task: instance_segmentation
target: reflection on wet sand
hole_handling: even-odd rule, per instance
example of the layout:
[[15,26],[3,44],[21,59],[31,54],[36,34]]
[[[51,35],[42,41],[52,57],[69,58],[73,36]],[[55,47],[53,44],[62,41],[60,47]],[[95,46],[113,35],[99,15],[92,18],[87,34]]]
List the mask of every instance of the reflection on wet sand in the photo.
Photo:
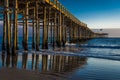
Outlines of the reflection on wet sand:
[[35,57],[35,54],[33,52],[32,57],[32,62],[31,69],[34,70],[34,65],[35,59],[34,61]]
[[36,58],[35,69],[36,70],[38,70],[39,66],[39,55],[37,53]]
[[2,65],[4,68],[5,60],[5,53],[3,51],[2,56]]
[[18,58],[17,54],[16,56],[12,56],[12,67],[17,67]]
[[[2,54],[2,66],[5,67],[16,67],[22,69],[36,70],[42,72],[47,72],[58,73],[67,72],[71,72],[83,66],[87,63],[87,58],[83,57],[71,56],[53,55],[48,55],[34,54],[36,53],[31,54],[27,53],[23,53],[22,55],[11,56]],[[6,66],[5,64],[6,62]],[[20,66],[21,65],[23,66]]]
[[23,53],[22,56],[22,68],[25,69],[26,69],[27,65],[27,61],[28,55],[27,53]]

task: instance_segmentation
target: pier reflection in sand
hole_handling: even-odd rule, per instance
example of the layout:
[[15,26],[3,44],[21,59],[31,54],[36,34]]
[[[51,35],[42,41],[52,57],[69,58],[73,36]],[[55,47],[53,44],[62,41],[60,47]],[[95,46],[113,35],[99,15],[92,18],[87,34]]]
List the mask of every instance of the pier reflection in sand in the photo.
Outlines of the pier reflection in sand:
[[20,69],[33,70],[33,71],[46,72],[58,73],[67,72],[71,72],[77,69],[77,68],[84,67],[82,66],[86,65],[87,61],[87,58],[83,57],[74,56],[70,56],[54,55],[44,55],[38,54],[32,53],[34,54],[24,53],[14,56],[6,55],[4,55],[4,52],[2,55],[2,59],[0,60],[2,60],[0,64],[2,64],[3,67],[10,67],[15,68],[15,67]]

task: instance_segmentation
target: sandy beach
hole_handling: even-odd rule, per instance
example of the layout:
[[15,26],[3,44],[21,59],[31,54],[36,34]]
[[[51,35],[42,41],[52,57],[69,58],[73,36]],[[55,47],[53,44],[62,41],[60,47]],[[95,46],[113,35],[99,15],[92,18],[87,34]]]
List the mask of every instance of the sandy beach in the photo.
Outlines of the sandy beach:
[[22,70],[14,68],[3,68],[1,69],[0,70],[0,80],[66,80],[68,79],[62,76],[63,75],[56,74],[44,73],[40,73],[35,71],[23,70],[22,68]]

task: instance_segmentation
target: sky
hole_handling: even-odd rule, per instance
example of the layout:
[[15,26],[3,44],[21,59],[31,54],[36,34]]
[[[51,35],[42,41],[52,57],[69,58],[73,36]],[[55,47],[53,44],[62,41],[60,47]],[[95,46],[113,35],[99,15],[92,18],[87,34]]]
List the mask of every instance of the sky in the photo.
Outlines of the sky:
[[120,0],[59,0],[68,10],[80,20],[85,23],[87,23],[88,27],[91,28],[99,29],[104,28],[120,28]]

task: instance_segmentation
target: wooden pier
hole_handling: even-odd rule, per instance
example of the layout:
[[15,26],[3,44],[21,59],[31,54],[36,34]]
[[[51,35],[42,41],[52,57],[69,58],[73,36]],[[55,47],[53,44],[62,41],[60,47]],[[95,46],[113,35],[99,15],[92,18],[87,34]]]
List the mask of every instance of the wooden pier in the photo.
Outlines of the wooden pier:
[[16,51],[19,49],[18,44],[18,36],[19,38],[18,31],[18,25],[22,25],[23,27],[23,38],[22,42],[24,50],[27,51],[28,49],[28,30],[31,25],[32,25],[32,49],[39,51],[40,47],[40,29],[41,27],[43,31],[42,38],[42,49],[48,49],[48,37],[51,37],[51,40],[50,40],[54,48],[54,46],[56,46],[60,47],[65,45],[66,41],[68,41],[67,37],[68,39],[69,37],[69,42],[71,42],[71,43],[83,40],[87,40],[88,39],[93,38],[97,35],[89,29],[86,24],[82,22],[73,15],[57,0],[0,0],[0,15],[3,15],[0,18],[3,22],[3,36],[2,49],[3,51],[7,51],[7,55],[8,54],[12,53],[12,55],[16,55]]

